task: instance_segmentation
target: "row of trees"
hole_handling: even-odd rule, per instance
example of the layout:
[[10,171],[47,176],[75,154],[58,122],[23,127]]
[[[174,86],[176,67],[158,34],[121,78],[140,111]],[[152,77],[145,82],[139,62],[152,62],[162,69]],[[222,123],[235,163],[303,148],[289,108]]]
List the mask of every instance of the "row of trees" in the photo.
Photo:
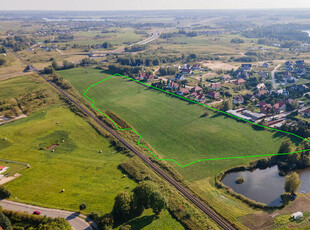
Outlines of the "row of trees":
[[147,45],[132,45],[134,46],[125,47],[125,52],[136,52],[145,50],[147,47]]
[[158,191],[157,185],[149,180],[142,182],[134,189],[132,193],[125,191],[120,192],[115,198],[112,212],[104,215],[100,218],[97,214],[91,213],[90,217],[97,222],[102,229],[108,229],[119,226],[121,224],[128,222],[128,221],[141,215],[145,209],[151,208],[155,215],[159,215],[162,210],[166,209],[167,205],[167,201],[165,197]]
[[158,71],[159,75],[160,76],[171,75],[175,75],[178,71],[176,67],[160,67]]
[[74,68],[75,66],[75,64],[66,60],[63,61],[63,65],[61,66],[59,66],[56,60],[53,60],[52,63],[52,68],[55,70],[60,70]]
[[113,73],[117,73],[132,77],[135,75],[137,75],[141,69],[141,67],[135,67],[123,65],[116,64],[112,64],[108,66],[109,71]]

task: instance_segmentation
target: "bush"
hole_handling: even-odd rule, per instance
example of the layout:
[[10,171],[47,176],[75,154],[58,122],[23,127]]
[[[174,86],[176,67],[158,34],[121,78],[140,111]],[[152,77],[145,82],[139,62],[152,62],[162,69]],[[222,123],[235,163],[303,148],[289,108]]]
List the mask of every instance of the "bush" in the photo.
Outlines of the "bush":
[[13,229],[11,227],[11,223],[9,219],[2,213],[0,213],[0,226],[1,226],[3,230],[9,230]]
[[87,206],[85,206],[87,205],[83,203],[79,205],[79,209],[81,210],[85,210]]
[[238,184],[242,184],[244,182],[244,178],[242,177],[240,177],[236,179],[236,183]]
[[5,65],[7,62],[5,58],[0,58],[0,66]]
[[10,197],[11,196],[11,192],[6,189],[2,186],[0,186],[0,199],[5,199]]

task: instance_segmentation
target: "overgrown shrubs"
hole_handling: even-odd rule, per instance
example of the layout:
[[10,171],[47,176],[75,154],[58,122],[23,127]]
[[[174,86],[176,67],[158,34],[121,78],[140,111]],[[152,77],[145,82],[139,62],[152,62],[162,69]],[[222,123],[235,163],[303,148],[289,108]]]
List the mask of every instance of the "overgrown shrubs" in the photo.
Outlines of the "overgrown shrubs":
[[6,199],[10,197],[11,196],[11,192],[3,187],[4,186],[0,186],[0,199]]
[[28,214],[24,212],[18,212],[7,210],[3,210],[3,214],[8,217],[13,227],[13,229],[19,229],[21,230],[26,229],[47,230],[71,230],[71,226],[69,224],[65,219],[61,218],[49,218],[41,216],[33,215]]

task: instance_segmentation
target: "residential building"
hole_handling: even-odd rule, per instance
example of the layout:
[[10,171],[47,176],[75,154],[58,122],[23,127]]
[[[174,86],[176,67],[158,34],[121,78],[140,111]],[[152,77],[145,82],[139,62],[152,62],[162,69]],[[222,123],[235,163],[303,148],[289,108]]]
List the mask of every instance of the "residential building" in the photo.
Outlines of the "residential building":
[[239,95],[233,98],[233,104],[243,104],[244,103],[244,99],[243,96]]

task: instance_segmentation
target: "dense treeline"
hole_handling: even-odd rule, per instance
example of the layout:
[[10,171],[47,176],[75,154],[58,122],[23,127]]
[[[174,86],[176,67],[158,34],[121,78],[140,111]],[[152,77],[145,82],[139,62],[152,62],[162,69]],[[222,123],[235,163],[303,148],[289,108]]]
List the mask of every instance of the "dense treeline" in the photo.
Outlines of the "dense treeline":
[[160,36],[160,37],[165,39],[170,38],[176,37],[184,35],[188,37],[196,37],[198,35],[197,32],[193,31],[188,31],[188,32],[184,30],[179,30],[178,32],[174,32],[162,33]]
[[128,76],[133,77],[133,76],[138,74],[141,69],[141,67],[135,67],[124,65],[114,64],[112,64],[108,66],[109,71],[113,73],[117,73]]
[[171,75],[175,75],[177,73],[178,69],[175,67],[160,67],[158,71],[158,72],[160,76]]
[[11,48],[15,51],[20,51],[25,49],[29,47],[30,46],[35,44],[35,40],[33,38],[29,38],[25,36],[15,36],[13,37],[6,37],[6,38],[2,40],[4,46],[10,47]]
[[209,55],[199,55],[192,53],[186,54],[174,55],[164,56],[151,53],[140,53],[142,54],[132,55],[117,55],[113,56],[113,55],[108,56],[108,62],[112,63],[116,62],[122,65],[131,66],[154,66],[170,64],[177,63],[183,63],[199,61],[204,60],[218,60],[219,58],[220,57]]
[[147,45],[131,45],[133,46],[125,47],[125,52],[136,52],[145,50],[147,47]]
[[[296,44],[292,41],[308,42],[310,41],[309,37],[307,33],[302,31],[306,26],[307,25],[291,24],[276,24],[274,25],[264,26],[256,28],[252,30],[248,30],[244,32],[243,31],[243,36],[247,37],[248,38],[252,38],[269,39],[273,40],[275,39],[281,42],[281,43],[285,41],[290,41],[288,44],[284,43],[284,45],[285,46],[281,45],[282,47],[286,46],[289,46],[289,44]],[[268,40],[259,40],[260,44],[264,44],[268,42]]]
[[234,38],[236,39],[231,39],[231,41],[229,42],[234,43],[244,43],[244,40],[239,38]]

